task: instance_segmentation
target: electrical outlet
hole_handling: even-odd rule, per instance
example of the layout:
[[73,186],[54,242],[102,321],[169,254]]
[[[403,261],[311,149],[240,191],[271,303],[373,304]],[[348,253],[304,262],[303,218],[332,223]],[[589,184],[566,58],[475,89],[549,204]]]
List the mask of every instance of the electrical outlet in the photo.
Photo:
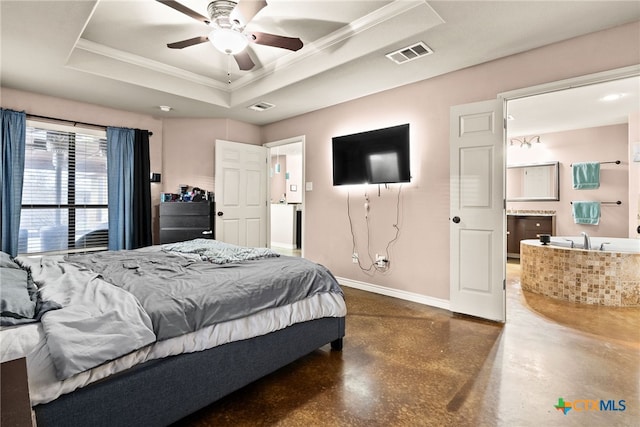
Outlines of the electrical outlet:
[[357,264],[359,260],[358,255],[358,253],[357,252],[353,252],[352,257],[352,263],[353,263]]
[[387,266],[388,260],[384,255],[380,255],[376,254],[376,264],[379,268],[383,268]]

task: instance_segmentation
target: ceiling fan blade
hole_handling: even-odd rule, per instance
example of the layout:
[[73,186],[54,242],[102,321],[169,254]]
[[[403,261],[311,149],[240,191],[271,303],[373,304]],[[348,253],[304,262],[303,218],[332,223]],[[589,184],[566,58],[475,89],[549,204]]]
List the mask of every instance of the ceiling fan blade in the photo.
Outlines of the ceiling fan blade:
[[239,20],[242,25],[246,26],[260,10],[267,6],[267,2],[264,0],[240,0],[232,13],[233,18]]
[[202,22],[208,25],[210,24],[210,19],[190,9],[174,0],[155,0],[178,11],[192,18]]
[[250,38],[253,42],[258,44],[271,46],[296,51],[303,47],[303,42],[299,38],[295,38],[283,36],[275,35],[267,33],[259,32],[249,32]]
[[239,53],[234,55],[234,57],[240,69],[244,71],[252,69],[255,65],[253,61],[249,55],[246,49],[245,50]]
[[208,41],[209,40],[207,36],[198,36],[200,37],[196,37],[189,39],[181,41],[168,44],[166,46],[172,49],[180,49],[191,46],[203,43]]

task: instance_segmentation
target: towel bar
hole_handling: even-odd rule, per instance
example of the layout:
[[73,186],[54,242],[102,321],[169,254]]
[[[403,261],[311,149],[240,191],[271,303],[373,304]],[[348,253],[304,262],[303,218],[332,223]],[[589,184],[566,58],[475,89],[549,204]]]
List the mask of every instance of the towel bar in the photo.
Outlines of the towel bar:
[[[619,201],[612,202],[614,201],[608,202],[599,202],[602,204],[612,204],[621,205],[622,203],[622,202],[618,200]],[[572,202],[569,203],[573,204],[573,200]]]
[[[621,161],[619,160],[615,160],[617,161],[609,161],[599,162],[597,163],[604,164],[621,164]],[[573,167],[573,164],[570,164],[571,167]]]

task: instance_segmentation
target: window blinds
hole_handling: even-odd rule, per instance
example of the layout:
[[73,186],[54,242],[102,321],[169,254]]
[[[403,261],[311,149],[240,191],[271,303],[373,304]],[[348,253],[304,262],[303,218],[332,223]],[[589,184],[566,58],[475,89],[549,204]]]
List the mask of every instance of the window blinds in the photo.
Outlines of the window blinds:
[[47,123],[27,121],[25,167],[19,245],[19,253],[35,253],[55,251],[69,252],[87,250],[106,249],[108,241],[107,177],[106,132]]

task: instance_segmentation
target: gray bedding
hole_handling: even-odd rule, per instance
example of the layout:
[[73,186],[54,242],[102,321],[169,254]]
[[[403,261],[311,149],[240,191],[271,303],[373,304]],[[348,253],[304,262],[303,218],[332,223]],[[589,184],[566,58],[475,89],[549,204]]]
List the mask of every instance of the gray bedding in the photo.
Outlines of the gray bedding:
[[0,327],[7,326],[15,326],[28,323],[32,323],[40,321],[41,317],[48,311],[61,308],[61,306],[55,302],[43,300],[41,295],[33,281],[29,273],[18,264],[6,253],[0,251],[0,307],[1,311],[0,316]]
[[155,341],[150,319],[134,296],[100,279],[97,274],[86,270],[82,271],[64,261],[61,256],[52,256],[36,258],[26,256],[17,258],[22,267],[29,270],[43,299],[58,304],[61,308],[47,312],[41,318],[42,327],[46,338],[46,342],[58,379],[63,380],[73,375],[91,368],[140,348]]
[[337,281],[325,267],[304,259],[289,257],[273,257],[234,263],[213,264],[197,257],[159,250],[155,251],[133,251],[108,252],[79,256],[69,256],[68,261],[98,273],[105,280],[133,294],[150,317],[158,340],[162,340],[194,331],[219,322],[236,319],[267,309],[286,305],[323,292],[342,293]]
[[[159,246],[129,251],[104,252],[86,255],[30,257],[18,257],[19,266],[29,271],[43,300],[50,301],[59,309],[47,312],[41,319],[47,347],[55,368],[57,378],[62,380],[143,347],[154,342],[189,333],[214,324],[244,317],[263,310],[287,305],[324,292],[343,293],[332,274],[322,266],[301,258],[279,257],[264,251],[231,251],[226,255],[214,254],[210,245],[206,243],[206,257],[190,243],[187,253],[162,250]],[[247,261],[224,261],[227,255],[232,258],[241,257]]]

